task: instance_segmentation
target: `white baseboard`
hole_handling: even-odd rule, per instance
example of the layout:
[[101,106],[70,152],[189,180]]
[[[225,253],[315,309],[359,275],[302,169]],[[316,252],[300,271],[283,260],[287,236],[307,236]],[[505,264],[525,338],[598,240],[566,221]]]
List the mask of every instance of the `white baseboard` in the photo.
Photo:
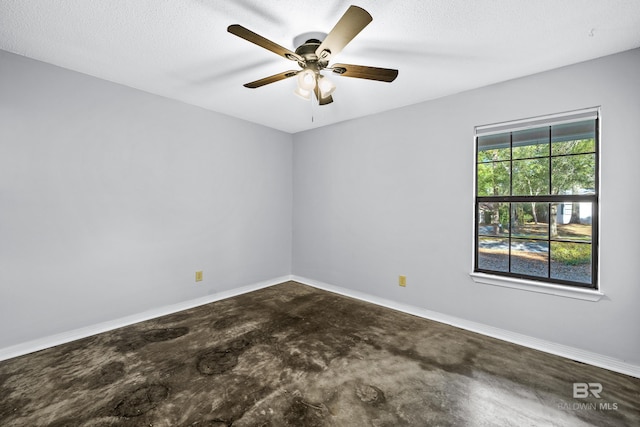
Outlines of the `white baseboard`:
[[640,378],[640,366],[607,356],[544,340],[452,316],[386,299],[357,291],[298,276],[292,275],[289,279],[303,284],[364,301],[456,327],[541,351],[599,367],[634,377]]
[[290,280],[290,275],[276,278],[252,284],[178,303],[156,308],[132,315],[117,319],[72,330],[0,349],[0,361],[20,356],[94,335],[155,318],[236,296],[284,282]]

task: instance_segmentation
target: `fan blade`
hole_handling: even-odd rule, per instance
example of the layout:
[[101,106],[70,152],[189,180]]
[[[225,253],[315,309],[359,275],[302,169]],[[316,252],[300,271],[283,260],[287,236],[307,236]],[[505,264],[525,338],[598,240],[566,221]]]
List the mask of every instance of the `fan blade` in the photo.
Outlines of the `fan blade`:
[[379,81],[390,82],[394,81],[398,74],[398,70],[394,69],[381,68],[348,64],[335,64],[331,67],[334,73],[344,76],[349,77],[367,79]]
[[285,72],[277,74],[258,80],[245,84],[243,85],[248,88],[256,88],[288,78],[292,77],[298,74],[298,71],[290,70]]
[[319,102],[319,105],[325,105],[329,104],[333,102],[333,99],[331,95],[329,95],[326,97],[322,98],[321,95],[320,89],[318,84],[317,83],[314,89],[314,93]]
[[321,59],[329,59],[329,57],[334,56],[341,52],[346,45],[372,21],[371,15],[365,10],[359,7],[351,5],[347,10],[317,49],[315,54]]
[[304,59],[300,56],[286,48],[279,45],[257,34],[238,24],[233,24],[228,27],[228,32],[275,53],[285,58],[293,61],[304,62]]

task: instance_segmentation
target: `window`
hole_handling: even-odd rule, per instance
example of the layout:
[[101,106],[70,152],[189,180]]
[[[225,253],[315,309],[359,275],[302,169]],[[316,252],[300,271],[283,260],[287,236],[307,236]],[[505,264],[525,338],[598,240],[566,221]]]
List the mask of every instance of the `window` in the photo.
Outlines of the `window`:
[[599,109],[590,109],[521,121],[476,127],[475,133],[476,147],[475,231],[474,272],[574,287],[598,289],[598,191]]

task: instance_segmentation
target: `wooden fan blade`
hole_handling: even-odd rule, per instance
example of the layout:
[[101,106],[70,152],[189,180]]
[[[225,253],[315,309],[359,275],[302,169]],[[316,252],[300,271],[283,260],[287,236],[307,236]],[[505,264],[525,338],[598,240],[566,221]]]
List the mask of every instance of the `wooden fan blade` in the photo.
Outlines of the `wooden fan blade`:
[[331,95],[329,95],[326,97],[322,98],[321,95],[320,89],[318,84],[316,82],[316,85],[314,89],[314,93],[319,102],[319,105],[325,105],[329,104],[333,102],[333,99]]
[[347,10],[317,49],[315,54],[321,59],[329,59],[329,57],[333,57],[342,51],[345,46],[372,21],[371,15],[365,10],[359,7],[351,5]]
[[287,59],[295,61],[304,62],[304,59],[300,56],[286,48],[279,45],[278,44],[267,39],[238,24],[233,24],[228,27],[228,32],[266,49],[275,53]]
[[292,77],[298,74],[298,71],[290,70],[285,72],[277,74],[248,83],[243,86],[250,88],[256,88],[288,78]]
[[394,81],[398,74],[398,70],[392,69],[373,67],[348,64],[335,64],[331,67],[334,73],[344,76],[349,77],[367,79],[386,82],[390,82]]

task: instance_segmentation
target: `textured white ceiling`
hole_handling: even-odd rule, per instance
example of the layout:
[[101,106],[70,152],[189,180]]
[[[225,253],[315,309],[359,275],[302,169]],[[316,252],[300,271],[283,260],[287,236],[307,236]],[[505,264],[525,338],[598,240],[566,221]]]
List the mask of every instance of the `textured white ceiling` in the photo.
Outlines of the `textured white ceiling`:
[[[292,133],[436,98],[478,87],[634,48],[640,47],[640,0],[405,0],[401,1],[211,0],[0,0],[0,49],[11,52]],[[293,39],[301,33],[313,31],[329,32],[351,3],[363,7],[374,19],[332,62],[337,62],[399,69],[399,76],[392,84],[330,75],[337,86],[332,104],[320,107],[293,95],[295,79],[284,80],[256,89],[243,88],[244,83],[291,69],[298,65],[226,32],[229,24],[239,24],[294,51]]]

